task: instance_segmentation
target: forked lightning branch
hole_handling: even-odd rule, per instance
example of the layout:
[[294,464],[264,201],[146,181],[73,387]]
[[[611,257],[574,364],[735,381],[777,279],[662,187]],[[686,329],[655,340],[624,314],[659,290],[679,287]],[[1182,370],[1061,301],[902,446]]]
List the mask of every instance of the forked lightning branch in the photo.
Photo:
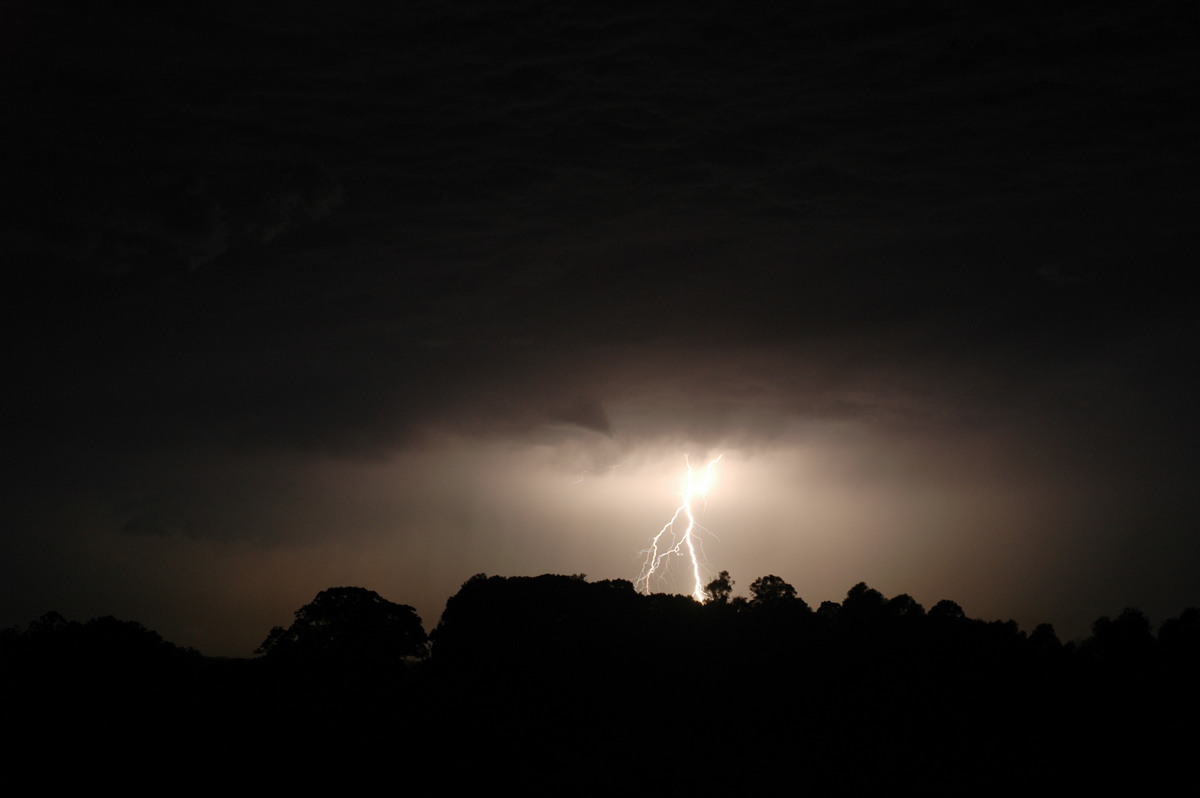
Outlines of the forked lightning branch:
[[682,558],[691,570],[693,581],[692,598],[703,603],[705,599],[701,562],[703,558],[702,546],[698,536],[698,531],[707,531],[697,522],[695,504],[705,500],[714,480],[714,468],[721,459],[723,454],[708,462],[704,469],[697,472],[686,458],[687,469],[681,504],[676,509],[672,517],[654,537],[645,553],[645,560],[636,587],[643,593],[650,593],[652,582],[664,576],[672,558]]

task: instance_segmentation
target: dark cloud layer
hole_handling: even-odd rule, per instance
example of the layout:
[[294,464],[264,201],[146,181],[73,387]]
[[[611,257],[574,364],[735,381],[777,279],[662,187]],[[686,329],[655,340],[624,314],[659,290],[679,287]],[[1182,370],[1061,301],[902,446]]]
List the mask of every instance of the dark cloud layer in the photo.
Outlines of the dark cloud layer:
[[[11,606],[23,609],[58,595],[52,548],[34,543],[54,524],[107,525],[130,539],[258,542],[337,540],[337,520],[357,508],[395,535],[397,556],[437,549],[412,518],[434,511],[382,500],[385,464],[424,453],[434,474],[458,440],[507,444],[535,472],[539,446],[592,474],[649,445],[788,449],[847,425],[939,446],[976,439],[978,451],[956,449],[961,466],[996,455],[998,484],[1024,469],[1048,483],[1092,480],[1097,497],[1128,487],[1129,518],[1159,519],[1167,540],[1191,530],[1194,426],[1188,402],[1197,340],[1186,284],[1196,248],[1198,18],[1191,3],[692,3],[619,10],[583,3],[437,3],[417,9],[364,1],[329,8],[303,3],[99,6],[74,2],[9,4],[0,57],[0,86],[9,100],[0,237],[6,328],[5,464],[12,488],[6,562],[38,561],[44,586],[13,588]],[[380,493],[347,492],[344,462],[378,469],[360,480]],[[82,532],[59,544],[84,564],[96,545]],[[459,573],[448,566],[421,590],[451,593]],[[446,501],[437,529],[451,529],[462,501]],[[1041,521],[1065,530],[1087,521],[1049,512]],[[463,556],[467,576],[497,561]],[[487,495],[487,482],[466,480],[460,490]],[[955,471],[940,465],[927,471],[930,485]],[[307,506],[312,524],[279,509]]]

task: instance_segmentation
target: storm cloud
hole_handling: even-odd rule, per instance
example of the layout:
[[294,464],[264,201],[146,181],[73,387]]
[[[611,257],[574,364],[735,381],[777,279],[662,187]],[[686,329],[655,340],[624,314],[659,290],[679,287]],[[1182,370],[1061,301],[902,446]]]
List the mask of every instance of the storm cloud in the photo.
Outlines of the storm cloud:
[[[1196,602],[1191,409],[1196,332],[1185,284],[1196,246],[1191,200],[1197,190],[1196,11],[1186,2],[963,6],[947,3],[676,4],[619,11],[579,3],[437,4],[416,10],[363,0],[328,11],[313,3],[229,3],[125,11],[72,3],[20,6],[6,30],[1,83],[15,110],[7,126],[6,198],[0,218],[7,348],[4,624],[25,621],[52,607],[76,616],[115,613],[154,624],[177,642],[239,654],[320,588],[356,582],[418,607],[430,623],[460,582],[475,573],[583,572],[629,579],[684,456],[727,451],[728,489],[712,498],[710,560],[742,581],[780,570],[812,603],[864,579],[882,589],[1081,633],[1090,619],[1132,603],[1162,615]],[[237,606],[251,614],[233,631],[217,620]]]

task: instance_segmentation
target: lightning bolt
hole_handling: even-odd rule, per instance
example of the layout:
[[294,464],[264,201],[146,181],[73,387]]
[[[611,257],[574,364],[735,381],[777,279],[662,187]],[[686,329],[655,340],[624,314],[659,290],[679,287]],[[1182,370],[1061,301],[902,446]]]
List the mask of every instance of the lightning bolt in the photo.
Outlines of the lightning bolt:
[[[649,547],[644,553],[646,557],[641,573],[637,581],[637,589],[649,594],[651,579],[658,573],[665,570],[667,558],[674,556],[685,557],[690,563],[694,581],[692,597],[702,603],[705,599],[701,569],[702,552],[696,531],[705,529],[696,521],[694,502],[705,500],[714,480],[714,467],[724,456],[720,455],[708,462],[698,476],[685,455],[685,462],[687,466],[686,479],[681,502],[670,519],[653,538]],[[686,519],[686,525],[682,532],[677,532],[677,525],[681,527]]]

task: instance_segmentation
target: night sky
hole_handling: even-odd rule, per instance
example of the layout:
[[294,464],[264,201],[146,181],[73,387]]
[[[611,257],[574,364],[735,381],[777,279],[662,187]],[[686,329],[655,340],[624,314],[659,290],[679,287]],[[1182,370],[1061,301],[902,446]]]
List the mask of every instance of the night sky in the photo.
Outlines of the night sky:
[[[1200,601],[1196,291],[1190,284],[1200,240],[1200,13],[1192,2],[687,2],[628,8],[600,2],[295,2],[99,3],[14,0],[0,4],[1,300],[5,327],[0,538],[0,626],[22,625],[51,609],[77,620],[116,614],[208,654],[248,656],[273,627],[327,586],[358,585],[415,607],[431,629],[449,596],[471,575],[587,574],[589,579],[637,579],[645,547],[677,505],[684,464],[724,454],[702,518],[708,574],[729,570],[741,595],[762,574],[781,575],[814,607],[861,581],[889,596],[956,600],[971,617],[1053,623],[1064,640],[1085,637],[1093,620],[1136,605],[1157,623]],[[691,593],[684,567],[656,588]]]

